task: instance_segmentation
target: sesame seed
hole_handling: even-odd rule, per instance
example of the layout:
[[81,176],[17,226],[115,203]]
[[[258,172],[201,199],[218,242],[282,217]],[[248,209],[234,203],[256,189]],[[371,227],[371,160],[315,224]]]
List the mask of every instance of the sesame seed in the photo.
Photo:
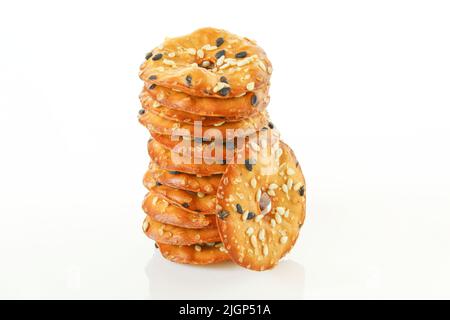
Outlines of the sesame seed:
[[[223,125],[224,123],[225,125],[225,121],[223,121],[218,123],[212,124],[216,127],[218,127]],[[212,145],[215,146],[215,144]]]
[[175,57],[176,53],[174,52],[172,52],[168,54],[168,57],[171,58]]
[[236,210],[239,214],[243,214],[244,212],[241,205],[240,204],[236,204]]
[[281,207],[277,207],[276,209],[278,214],[282,215],[281,216],[285,214],[285,208]]
[[277,213],[276,215],[275,213],[275,221],[279,224],[281,224],[282,220],[281,216]]
[[149,225],[149,224],[147,220],[144,220],[144,222],[142,228],[145,233],[148,229]]
[[222,64],[223,65],[225,57],[224,55],[222,56],[218,59],[217,58],[216,64],[219,68]]
[[210,61],[206,60],[202,62],[201,65],[203,68],[207,68],[211,65]]
[[263,254],[264,256],[268,256],[268,254],[269,250],[267,245],[265,244],[264,243],[263,250]]
[[250,185],[253,187],[251,188],[256,188],[257,182],[255,178],[253,177],[250,182]]
[[226,51],[225,50],[221,50],[217,52],[216,53],[215,55],[216,59],[222,58],[220,57],[225,56]]
[[288,193],[288,188],[286,184],[283,184],[282,187],[283,192]]
[[247,84],[246,87],[248,91],[250,91],[254,90],[255,86],[255,83],[253,82],[251,82]]
[[152,57],[153,62],[154,61],[160,60],[163,56],[163,54],[159,53],[157,54]]
[[189,86],[193,85],[192,84],[192,76],[191,75],[187,75],[186,78],[186,82],[188,85]]
[[258,215],[255,217],[255,221],[257,222],[260,222],[264,217],[264,215],[260,214],[262,215]]
[[238,53],[234,56],[237,58],[245,58],[247,56],[247,52],[245,51],[243,51]]
[[264,241],[265,239],[265,229],[261,229],[258,234],[258,237],[260,241]]
[[218,217],[222,220],[223,220],[230,215],[229,214],[227,211],[223,210],[221,210],[220,212],[219,210]]
[[286,210],[284,215],[287,219],[289,216],[290,212],[289,208],[288,210]]
[[254,230],[252,227],[249,227],[246,232],[247,235],[250,236],[253,234]]
[[241,220],[246,221],[249,214],[249,211],[247,210],[243,213],[242,218],[243,219]]
[[278,158],[282,155],[283,151],[281,148],[278,148],[275,153],[276,157]]
[[256,106],[256,105],[258,101],[258,99],[256,95],[252,95],[251,100],[251,104],[252,106]]
[[196,54],[196,50],[193,48],[188,48],[187,51],[187,53],[191,55],[195,55]]
[[279,186],[277,184],[273,183],[272,182],[269,186],[269,190],[274,190],[279,188]]
[[216,39],[216,46],[219,47],[224,43],[224,39],[221,37],[220,37]]
[[267,193],[268,195],[274,197],[276,195],[274,191],[275,190],[268,190]]
[[182,207],[187,208],[189,208],[189,203],[185,202],[183,204],[182,202]]
[[159,102],[155,101],[154,101],[152,105],[154,108],[158,108],[162,106],[161,105]]
[[302,184],[303,183],[299,182],[295,184],[293,188],[295,192],[296,191],[299,191],[302,186]]
[[146,54],[145,59],[146,60],[150,59],[152,57],[153,53],[151,52],[150,52]]
[[300,196],[304,196],[305,193],[305,189],[303,185],[299,190],[298,193],[299,191]]
[[249,212],[247,216],[247,220],[251,220],[251,219],[255,218],[256,214],[255,216],[255,213],[251,212]]
[[144,109],[140,109],[138,113],[140,114],[138,115],[142,115],[145,114],[145,110]]
[[260,201],[262,192],[261,189],[258,189],[256,195],[256,201],[259,202]]
[[288,178],[287,183],[288,190],[289,189],[291,189],[293,184],[293,182],[292,178]]
[[225,76],[221,76],[219,81],[224,83],[228,84],[228,81],[226,77]]
[[204,51],[202,49],[198,49],[200,50],[197,50],[197,56],[201,59],[205,58],[204,57]]
[[149,78],[149,80],[156,80],[157,78],[157,76],[155,75],[151,75]]
[[274,228],[276,225],[276,221],[273,219],[271,219],[270,222],[272,227]]
[[164,58],[163,63],[170,66],[175,66],[175,62],[173,60],[165,59]]
[[286,172],[288,176],[291,176],[295,174],[295,170],[291,168],[287,168]]
[[248,171],[252,171],[253,167],[253,165],[251,164],[249,159],[246,159],[245,162],[245,166]]
[[230,88],[229,87],[225,87],[218,91],[218,92],[221,96],[225,96],[229,94],[230,90]]
[[255,249],[257,246],[257,239],[255,235],[253,234],[250,239],[252,245]]
[[201,246],[197,245],[195,245],[194,249],[195,247],[195,251],[199,252],[203,251],[202,250]]
[[288,237],[289,236],[282,236],[280,239],[280,243],[283,244],[287,243]]
[[274,128],[274,124],[271,122],[269,122],[268,125],[270,129],[273,129]]

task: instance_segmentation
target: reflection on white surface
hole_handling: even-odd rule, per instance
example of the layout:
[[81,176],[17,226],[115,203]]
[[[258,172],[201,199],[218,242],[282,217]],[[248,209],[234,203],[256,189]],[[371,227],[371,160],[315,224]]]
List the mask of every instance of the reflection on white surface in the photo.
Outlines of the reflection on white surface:
[[208,266],[192,266],[173,263],[166,260],[155,250],[154,255],[149,261],[145,271],[148,278],[150,295],[150,299],[278,299],[299,299],[303,298],[305,278],[305,271],[303,266],[292,260],[282,260],[277,267],[272,270],[261,272],[249,271],[230,262],[226,263]]

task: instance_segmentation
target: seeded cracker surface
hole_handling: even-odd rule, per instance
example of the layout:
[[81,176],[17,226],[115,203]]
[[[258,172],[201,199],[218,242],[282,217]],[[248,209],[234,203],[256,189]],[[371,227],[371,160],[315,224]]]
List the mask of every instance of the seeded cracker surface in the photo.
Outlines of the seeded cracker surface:
[[272,67],[264,51],[253,41],[230,33],[224,30],[212,28],[203,28],[185,36],[167,39],[163,44],[153,50],[147,55],[146,60],[141,66],[140,78],[145,82],[181,91],[192,96],[199,96],[219,98],[236,97],[263,87],[268,86]]
[[228,254],[226,252],[223,248],[223,244],[219,243],[208,245],[177,246],[158,243],[158,245],[162,254],[165,258],[174,262],[186,264],[193,264],[202,265],[218,263],[224,261],[229,260]]
[[[231,257],[234,262],[246,268],[261,271],[274,267],[278,262],[294,245],[305,217],[305,181],[299,165],[291,149],[281,141],[279,148],[274,147],[267,157],[263,156],[265,150],[262,144],[256,164],[249,162],[245,164],[234,164],[228,165],[219,185],[217,196],[218,202],[218,225],[222,240]],[[269,207],[268,213],[263,211]],[[265,204],[261,208],[261,201]]]

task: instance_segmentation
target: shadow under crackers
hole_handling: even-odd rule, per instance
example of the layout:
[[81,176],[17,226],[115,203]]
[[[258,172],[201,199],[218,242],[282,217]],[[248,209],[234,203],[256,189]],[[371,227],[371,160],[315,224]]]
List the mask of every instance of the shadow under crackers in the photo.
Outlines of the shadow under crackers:
[[170,262],[161,257],[158,250],[155,250],[153,257],[149,260],[145,270],[149,283],[150,299],[195,299],[209,300],[216,299],[303,299],[305,276],[305,270],[303,266],[292,260],[283,260],[274,269],[262,272],[249,271],[230,262],[207,266],[197,266],[178,264]]

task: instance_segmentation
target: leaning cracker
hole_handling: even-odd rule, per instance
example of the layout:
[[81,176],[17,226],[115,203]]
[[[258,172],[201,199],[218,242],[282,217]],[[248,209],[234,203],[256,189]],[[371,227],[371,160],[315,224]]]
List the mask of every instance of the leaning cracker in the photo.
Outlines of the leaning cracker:
[[223,139],[231,139],[237,137],[243,137],[248,136],[258,131],[267,126],[269,122],[269,118],[265,110],[252,116],[252,117],[233,122],[229,122],[221,121],[211,126],[207,126],[199,121],[197,129],[195,124],[191,123],[184,123],[171,120],[164,118],[157,114],[142,109],[144,112],[139,113],[139,122],[149,130],[165,135],[181,135],[198,138],[202,138],[206,134],[208,134],[207,130],[209,130],[209,134],[217,136],[218,134]]
[[248,161],[244,164],[232,164],[227,167],[218,189],[218,225],[222,240],[233,261],[246,268],[260,271],[272,268],[294,246],[305,217],[305,181],[299,165],[291,149],[285,144],[280,141],[280,147],[269,148],[265,149],[261,145],[261,150],[258,154],[255,165]]
[[209,245],[202,245],[180,246],[158,243],[159,249],[163,257],[173,262],[185,264],[204,265],[217,263],[226,261],[230,259],[223,247],[223,244],[219,242],[220,243],[212,243]]
[[151,158],[160,168],[171,171],[205,176],[223,173],[227,167],[223,164],[215,164],[217,163],[209,164],[202,163],[200,164],[195,164],[193,160],[185,161],[174,161],[171,156],[175,156],[171,151],[167,149],[156,141],[151,139],[148,144],[148,151]]
[[215,214],[216,199],[216,195],[203,195],[199,196],[197,193],[174,188],[160,184],[154,180],[153,182],[149,181],[148,185],[149,187],[148,189],[161,198],[167,200],[171,204],[181,208],[186,211],[193,213],[200,213],[206,215]]
[[193,213],[173,205],[150,190],[144,200],[142,205],[144,212],[154,220],[163,223],[181,227],[194,229],[211,228],[216,226],[216,221],[214,216],[210,215],[205,215],[198,213]]
[[160,243],[176,245],[186,245],[201,244],[221,241],[217,228],[195,229],[188,229],[161,223],[154,220],[147,216],[143,222],[142,228],[145,234],[150,238]]
[[[143,106],[151,106],[149,98],[156,101],[160,105],[171,109],[173,115],[177,114],[173,111],[185,112],[189,114],[195,114],[200,116],[217,117],[224,117],[226,121],[234,120],[234,121],[252,116],[256,113],[264,110],[267,106],[270,100],[268,93],[268,86],[248,93],[241,97],[226,99],[221,99],[207,98],[191,96],[185,93],[169,89],[161,86],[151,85],[147,85],[141,93],[140,98]],[[187,118],[186,114],[183,115]],[[184,114],[180,114],[179,117]]]
[[264,51],[253,41],[246,38],[240,37],[223,30],[211,28],[202,28],[186,36],[168,39],[160,46],[147,55],[146,60],[140,67],[140,77],[143,81],[184,92],[190,95],[197,96],[220,98],[228,98],[243,95],[248,92],[268,86],[272,67]]
[[200,176],[174,171],[168,171],[160,168],[156,163],[152,162],[149,166],[149,169],[144,178],[144,186],[151,182],[150,176],[160,183],[171,187],[198,193],[199,197],[205,194],[215,194],[221,179],[221,175]]

